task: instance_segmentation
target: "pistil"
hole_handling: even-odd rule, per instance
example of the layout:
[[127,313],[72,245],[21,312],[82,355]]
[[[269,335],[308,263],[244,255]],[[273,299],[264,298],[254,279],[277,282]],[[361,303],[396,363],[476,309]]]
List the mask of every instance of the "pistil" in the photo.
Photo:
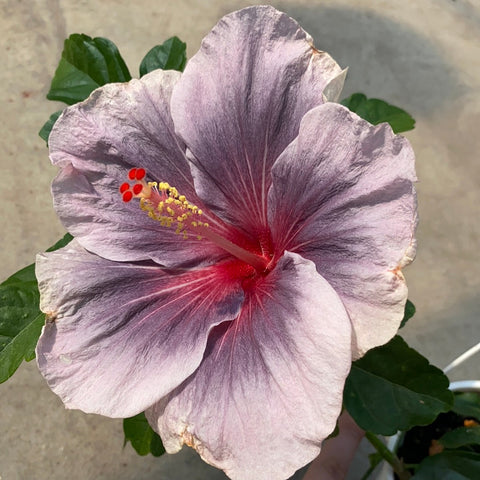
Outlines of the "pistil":
[[160,222],[162,226],[169,228],[175,228],[175,233],[181,235],[185,240],[193,233],[199,240],[206,238],[227,252],[255,268],[259,272],[265,272],[271,260],[263,255],[252,252],[226,238],[218,232],[206,222],[203,211],[188,201],[184,195],[180,195],[176,188],[165,182],[145,182],[146,173],[144,169],[139,168],[129,170],[128,178],[133,184],[126,182],[121,185],[119,189],[124,203],[138,197],[140,206],[152,219]]

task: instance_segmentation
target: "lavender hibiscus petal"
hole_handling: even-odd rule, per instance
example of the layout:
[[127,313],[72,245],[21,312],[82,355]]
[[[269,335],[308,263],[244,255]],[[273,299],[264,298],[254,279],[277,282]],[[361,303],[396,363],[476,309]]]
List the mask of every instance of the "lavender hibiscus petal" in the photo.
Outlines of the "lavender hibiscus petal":
[[299,253],[315,262],[319,273],[331,284],[341,297],[352,320],[355,358],[361,356],[369,349],[387,342],[397,331],[402,319],[408,291],[400,269],[413,260],[415,254],[416,198],[413,183],[416,179],[414,167],[414,154],[407,140],[400,136],[395,136],[387,123],[374,127],[339,104],[326,104],[308,112],[302,121],[298,138],[287,148],[272,169],[273,182],[269,197],[269,216],[276,245]]
[[241,288],[233,282],[228,283],[219,279],[217,267],[177,274],[163,270],[151,261],[134,264],[113,262],[87,252],[75,240],[62,250],[37,256],[36,270],[41,297],[41,308],[47,315],[47,321],[37,346],[37,362],[51,389],[60,396],[66,407],[80,409],[88,413],[97,413],[113,417],[128,417],[143,411],[185,380],[198,366],[202,359],[210,330],[222,322],[231,320],[238,315],[243,299]]
[[308,110],[324,102],[324,92],[337,96],[343,83],[344,73],[329,55],[314,48],[311,37],[291,18],[269,6],[255,6],[238,11],[224,17],[203,41],[200,50],[189,62],[172,95],[172,114],[177,132],[184,140],[193,163],[192,169],[198,194],[220,217],[254,235],[266,227],[266,195],[270,182],[269,169],[277,157],[297,135],[301,118]]
[[134,167],[143,167],[147,172],[147,181],[165,181],[174,186],[192,202],[201,204],[193,189],[193,182],[182,142],[175,136],[169,109],[171,91],[180,76],[178,72],[158,70],[137,80],[122,84],[109,84],[95,91],[86,101],[68,108],[56,123],[49,138],[50,156],[53,163],[61,169],[52,186],[55,208],[64,225],[78,240],[88,250],[111,260],[132,261],[151,259],[168,266],[176,265],[180,262],[199,263],[218,251],[211,245],[197,240],[196,236],[189,237],[188,242],[182,242],[172,229],[165,228],[150,218],[139,207],[137,199],[129,203],[123,202],[119,190],[120,185],[126,181],[129,170]]
[[254,291],[247,295],[241,314],[235,321],[215,328],[211,333],[204,360],[197,371],[179,387],[146,412],[148,420],[160,434],[168,452],[175,453],[184,443],[195,448],[207,462],[224,470],[234,480],[283,480],[318,455],[322,441],[332,432],[341,409],[343,386],[351,364],[351,328],[348,316],[341,301],[333,289],[316,271],[315,264],[287,251],[274,269]]

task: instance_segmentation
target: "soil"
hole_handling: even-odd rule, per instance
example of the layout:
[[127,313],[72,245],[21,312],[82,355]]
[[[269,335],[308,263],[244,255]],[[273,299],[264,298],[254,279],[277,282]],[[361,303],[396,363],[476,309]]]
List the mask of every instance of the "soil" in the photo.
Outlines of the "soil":
[[[439,452],[443,449],[436,441],[446,433],[464,425],[464,421],[473,418],[459,415],[451,411],[449,412],[440,414],[433,423],[427,426],[415,427],[408,431],[405,435],[404,439],[397,452],[398,456],[407,464],[418,464],[430,454]],[[473,446],[468,448],[480,454],[480,446]],[[474,419],[477,423],[479,419]]]

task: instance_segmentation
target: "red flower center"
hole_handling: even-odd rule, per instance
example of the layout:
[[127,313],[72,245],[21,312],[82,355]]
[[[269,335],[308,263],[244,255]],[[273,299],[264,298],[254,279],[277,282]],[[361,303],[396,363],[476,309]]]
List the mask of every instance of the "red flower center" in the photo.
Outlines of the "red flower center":
[[[192,234],[199,240],[206,238],[244,263],[246,267],[242,267],[236,262],[232,262],[237,273],[231,272],[232,276],[238,276],[248,283],[255,277],[259,275],[263,276],[273,269],[274,263],[273,247],[269,231],[256,232],[255,238],[257,242],[253,242],[233,227],[221,227],[222,222],[209,223],[204,212],[195,205],[191,203],[173,187],[165,182],[145,182],[146,172],[141,168],[132,168],[128,174],[128,182],[123,183],[119,189],[124,202],[129,202],[134,198],[138,198],[140,207],[154,220],[160,222],[162,226],[169,228],[175,228],[175,233],[182,236],[186,241]],[[208,213],[209,218],[214,214]]]

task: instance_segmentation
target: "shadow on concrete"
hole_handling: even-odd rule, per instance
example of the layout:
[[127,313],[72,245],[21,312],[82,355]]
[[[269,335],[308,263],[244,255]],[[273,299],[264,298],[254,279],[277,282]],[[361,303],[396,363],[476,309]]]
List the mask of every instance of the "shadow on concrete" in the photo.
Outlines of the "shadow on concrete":
[[342,98],[359,91],[378,98],[382,98],[408,110],[414,117],[418,114],[431,115],[446,103],[451,103],[466,91],[466,87],[460,83],[454,68],[443,55],[441,50],[428,39],[405,25],[391,20],[376,13],[358,8],[324,7],[320,5],[306,6],[285,3],[279,7],[299,22],[301,26],[313,36],[316,47],[331,54],[340,65],[350,69]]
[[[444,367],[460,355],[480,341],[479,321],[480,315],[480,303],[477,296],[465,296],[458,298],[454,304],[443,310],[436,312],[429,310],[429,315],[423,315],[421,310],[417,310],[417,313],[400,333],[408,342],[411,346],[419,350],[433,364],[440,368]],[[447,374],[451,381],[474,379],[480,379],[480,353],[477,354]],[[432,342],[432,336],[437,340]]]

